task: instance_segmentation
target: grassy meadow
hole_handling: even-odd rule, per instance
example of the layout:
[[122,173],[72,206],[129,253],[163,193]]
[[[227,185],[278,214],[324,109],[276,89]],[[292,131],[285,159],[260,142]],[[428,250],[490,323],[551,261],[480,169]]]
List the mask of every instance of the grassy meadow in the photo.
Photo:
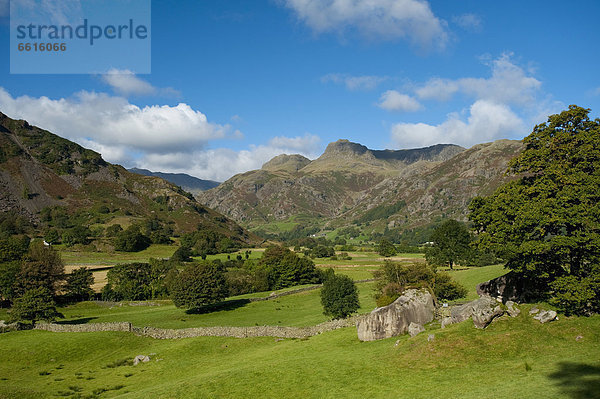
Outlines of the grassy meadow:
[[[0,334],[0,398],[254,398],[297,398],[391,398],[594,398],[600,387],[600,317],[561,317],[558,321],[542,325],[530,317],[527,310],[533,305],[523,305],[521,315],[514,319],[504,316],[484,330],[476,330],[470,320],[441,329],[435,321],[426,326],[427,331],[413,338],[403,336],[372,342],[360,342],[353,327],[331,331],[306,339],[200,337],[174,340],[160,340],[117,332],[77,333],[56,333],[41,331],[23,331]],[[320,303],[319,288],[266,301],[248,302],[249,297],[269,296],[270,292],[256,293],[229,298],[222,304],[204,312],[191,313],[175,308],[170,300],[111,304],[85,302],[59,308],[64,317],[59,323],[86,323],[128,321],[137,326],[180,328],[207,326],[253,326],[257,325],[308,326],[327,321]],[[369,279],[383,261],[377,254],[356,252],[350,261],[315,261],[321,267],[329,267],[356,280]],[[479,268],[463,268],[449,272],[469,289],[468,300],[476,297],[475,284],[506,273],[501,264]],[[373,282],[358,284],[362,314],[375,308]],[[133,366],[131,360],[139,354],[149,355],[152,361]],[[398,260],[419,261],[421,255],[402,254]],[[6,318],[6,310],[0,309],[0,319]],[[164,250],[154,247],[152,254]]]

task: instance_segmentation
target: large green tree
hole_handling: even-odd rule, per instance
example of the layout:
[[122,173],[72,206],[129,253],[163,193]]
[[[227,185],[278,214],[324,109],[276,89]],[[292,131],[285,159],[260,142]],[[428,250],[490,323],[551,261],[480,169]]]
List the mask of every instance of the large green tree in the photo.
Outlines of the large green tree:
[[359,300],[357,287],[354,282],[350,277],[343,275],[338,275],[332,274],[324,281],[320,296],[325,315],[331,316],[336,319],[347,317],[359,309]]
[[228,291],[225,276],[225,270],[221,265],[211,262],[204,261],[199,263],[193,263],[186,266],[175,279],[172,289],[171,294],[174,303],[177,307],[189,309],[198,309],[206,305],[212,304],[221,301],[226,298]]
[[455,220],[449,219],[435,229],[430,238],[433,244],[426,252],[426,259],[431,265],[438,266],[448,265],[452,270],[455,263],[466,264],[470,259],[472,252],[470,245],[472,238],[468,230],[464,224]]
[[94,283],[94,277],[91,269],[84,267],[80,267],[80,268],[73,270],[70,274],[66,276],[66,284],[65,289],[68,297],[75,301],[83,301],[88,300],[93,297],[94,292],[91,287]]
[[39,320],[48,321],[52,321],[62,316],[56,309],[52,294],[46,287],[37,287],[27,291],[20,297],[16,299],[10,313],[10,321],[15,321],[27,323],[34,323]]
[[492,196],[475,198],[470,205],[470,217],[478,234],[478,243],[480,248],[493,251],[507,260],[507,267],[521,275],[530,282],[532,287],[555,298],[564,309],[574,306],[573,312],[579,312],[586,308],[598,308],[600,297],[600,286],[596,287],[593,298],[582,301],[578,296],[589,297],[590,285],[600,280],[600,181],[600,119],[591,120],[588,115],[590,110],[571,105],[568,110],[549,117],[547,122],[536,126],[531,134],[523,140],[525,147],[522,153],[510,162],[508,172],[519,177],[515,180],[502,186]]

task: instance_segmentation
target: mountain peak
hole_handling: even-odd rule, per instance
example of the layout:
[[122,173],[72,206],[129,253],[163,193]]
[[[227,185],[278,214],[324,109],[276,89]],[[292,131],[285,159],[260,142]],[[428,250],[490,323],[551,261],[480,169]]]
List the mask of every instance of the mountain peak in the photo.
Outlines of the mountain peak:
[[301,169],[305,166],[312,162],[307,158],[299,154],[282,154],[273,158],[269,161],[262,165],[262,169],[272,171],[281,170],[289,172],[295,172]]
[[340,139],[336,141],[329,144],[326,149],[322,156],[323,157],[336,156],[341,154],[350,155],[362,155],[370,151],[366,146],[356,143],[350,141],[346,139]]

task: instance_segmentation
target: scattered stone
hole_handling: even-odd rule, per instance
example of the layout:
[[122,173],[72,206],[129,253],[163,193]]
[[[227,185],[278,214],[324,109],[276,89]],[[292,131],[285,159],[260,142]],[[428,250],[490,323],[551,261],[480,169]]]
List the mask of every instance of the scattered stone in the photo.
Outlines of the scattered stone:
[[510,317],[516,317],[520,314],[521,310],[517,308],[515,303],[512,301],[507,301],[506,303],[507,311]]
[[535,316],[533,318],[539,321],[543,324],[554,320],[557,319],[557,314],[554,310],[551,310],[547,311],[541,311]]
[[581,341],[584,337],[581,335],[577,335],[579,336],[576,336],[575,340],[577,341]]
[[531,315],[535,314],[539,312],[539,309],[536,307],[534,307],[530,309],[529,314]]
[[423,325],[433,320],[435,308],[431,294],[425,290],[410,289],[388,306],[377,308],[365,317],[359,319],[356,325],[359,340],[364,341],[369,341],[397,336],[406,332],[411,322]]
[[399,346],[400,342],[400,340],[396,340],[395,345],[394,343],[394,347],[395,347]]
[[453,324],[452,318],[450,317],[444,317],[441,322],[441,328],[443,329],[448,325]]
[[433,334],[429,334],[427,340],[429,341],[427,342],[434,341],[435,339],[435,335]]
[[149,362],[150,360],[150,358],[148,356],[144,355],[138,355],[134,358],[133,363],[134,367],[135,366],[139,364],[141,362]]
[[413,337],[419,334],[420,333],[425,331],[425,329],[422,325],[417,323],[411,322],[408,328],[408,332],[411,337]]
[[275,338],[275,342],[279,342],[285,340],[282,338]]

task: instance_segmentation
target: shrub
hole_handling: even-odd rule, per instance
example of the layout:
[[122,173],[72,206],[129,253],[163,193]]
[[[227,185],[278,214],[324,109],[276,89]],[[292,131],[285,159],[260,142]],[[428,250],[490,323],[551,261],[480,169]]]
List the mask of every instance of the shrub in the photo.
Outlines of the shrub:
[[175,305],[180,308],[193,309],[198,309],[206,305],[212,304],[223,300],[227,295],[227,287],[223,268],[214,263],[207,262],[189,264],[177,277],[173,285],[171,296]]
[[451,276],[447,273],[443,272],[436,272],[435,277],[434,293],[438,300],[454,300],[466,297],[467,293],[467,289],[462,285],[456,281],[453,280]]
[[69,298],[76,301],[82,301],[89,300],[93,295],[93,291],[91,287],[94,283],[94,279],[92,271],[86,267],[82,267],[74,270],[71,274],[67,275],[65,289]]
[[52,321],[63,315],[57,312],[55,304],[50,291],[43,287],[38,287],[27,291],[20,297],[15,300],[10,315],[11,321],[16,321],[30,323],[34,323],[39,320],[48,321]]
[[386,257],[390,257],[396,255],[397,253],[396,249],[393,244],[389,241],[385,239],[382,239],[379,243],[377,248],[377,252],[382,256]]
[[149,247],[151,243],[150,238],[144,235],[140,232],[138,227],[132,226],[126,230],[119,232],[115,237],[113,242],[116,250],[120,251],[129,252],[138,252],[143,250]]
[[343,275],[336,275],[334,274],[326,279],[321,290],[321,301],[324,310],[323,314],[333,317],[334,319],[345,318],[359,309],[359,304],[358,291],[354,282],[350,277]]

